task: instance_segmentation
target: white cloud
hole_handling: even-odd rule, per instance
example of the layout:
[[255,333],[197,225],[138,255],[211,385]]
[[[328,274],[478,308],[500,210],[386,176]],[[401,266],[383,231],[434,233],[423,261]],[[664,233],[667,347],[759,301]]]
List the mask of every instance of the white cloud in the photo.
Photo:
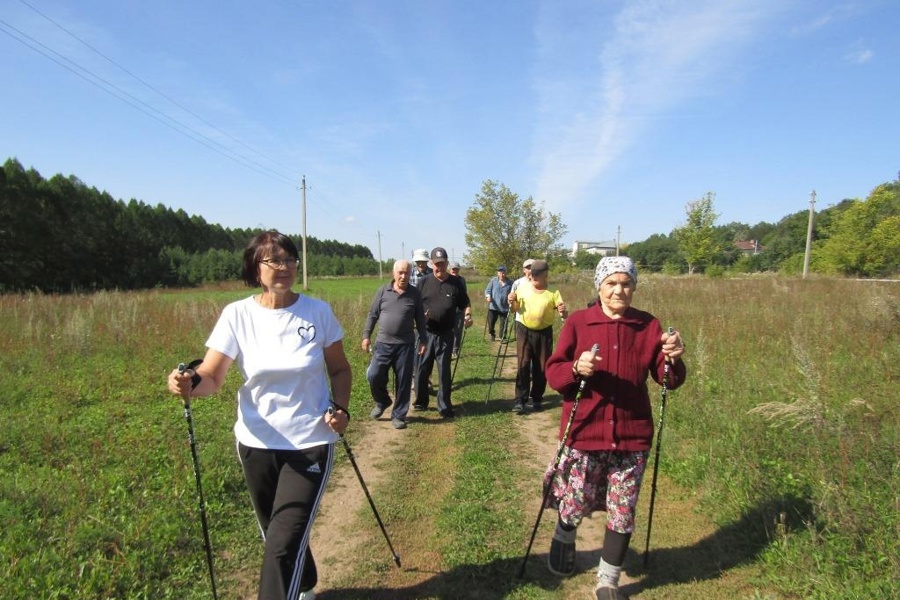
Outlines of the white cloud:
[[[533,159],[538,173],[535,198],[556,213],[564,205],[586,201],[581,196],[591,183],[606,172],[622,153],[631,146],[653,122],[689,98],[705,93],[712,76],[733,65],[733,58],[747,40],[754,38],[761,22],[778,8],[778,3],[748,0],[724,3],[713,0],[691,3],[642,0],[627,2],[618,15],[597,18],[591,23],[565,23],[566,6],[546,7],[538,23],[539,61],[535,83],[541,110],[541,121],[536,124]],[[561,31],[574,26],[579,29],[576,35],[596,41],[592,47],[580,48],[581,56],[575,56]],[[573,67],[571,62],[588,59],[588,63]]]
[[850,62],[858,64],[864,64],[870,61],[874,57],[874,53],[872,50],[865,48],[860,48],[852,51],[845,56],[845,59]]

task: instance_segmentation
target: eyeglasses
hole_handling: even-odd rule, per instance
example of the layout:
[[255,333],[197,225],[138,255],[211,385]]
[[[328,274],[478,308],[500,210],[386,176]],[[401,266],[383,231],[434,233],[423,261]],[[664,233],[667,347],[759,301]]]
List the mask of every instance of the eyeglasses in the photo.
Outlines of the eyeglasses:
[[269,258],[258,261],[263,264],[264,264],[273,269],[288,268],[293,268],[297,266],[299,262],[299,260],[295,258],[277,259]]

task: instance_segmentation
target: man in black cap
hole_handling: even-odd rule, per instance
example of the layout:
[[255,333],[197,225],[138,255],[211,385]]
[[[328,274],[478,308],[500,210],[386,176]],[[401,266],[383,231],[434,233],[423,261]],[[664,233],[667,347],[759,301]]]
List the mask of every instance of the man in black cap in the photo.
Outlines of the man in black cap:
[[456,310],[464,311],[464,327],[470,327],[472,322],[470,301],[459,278],[448,272],[448,258],[445,248],[435,247],[430,254],[433,272],[422,280],[419,286],[425,310],[426,324],[426,351],[420,358],[416,374],[416,382],[415,386],[416,398],[412,408],[416,410],[426,410],[429,400],[428,383],[435,362],[437,362],[439,380],[437,398],[438,409],[443,418],[455,417],[451,400],[452,356]]

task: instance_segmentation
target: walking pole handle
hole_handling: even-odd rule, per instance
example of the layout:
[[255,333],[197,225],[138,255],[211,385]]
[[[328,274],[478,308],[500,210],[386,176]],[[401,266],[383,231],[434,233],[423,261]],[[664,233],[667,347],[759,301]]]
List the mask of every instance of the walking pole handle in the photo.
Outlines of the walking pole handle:
[[[190,402],[191,396],[190,392],[183,393],[182,392],[182,397],[183,404],[186,408],[190,408]],[[177,367],[180,375],[184,375],[189,367],[183,362],[180,362]]]

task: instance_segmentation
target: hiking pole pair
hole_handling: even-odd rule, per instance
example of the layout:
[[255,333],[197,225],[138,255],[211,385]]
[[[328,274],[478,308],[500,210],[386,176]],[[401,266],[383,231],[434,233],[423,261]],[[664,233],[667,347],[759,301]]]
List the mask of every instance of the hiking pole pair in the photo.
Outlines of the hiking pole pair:
[[[655,498],[657,490],[657,480],[660,457],[661,442],[667,403],[668,383],[670,364],[668,358],[664,365],[661,399],[660,419],[659,419],[653,471],[651,487],[651,491],[646,539],[643,557],[643,566],[645,570],[648,566],[649,562],[649,549]],[[676,330],[672,327],[668,327],[668,334],[673,335]]]
[[[399,556],[395,551],[382,520],[375,505],[374,501],[366,485],[351,448],[343,435],[339,434],[340,439],[351,464],[359,481],[377,522],[391,552],[394,562],[398,568],[401,568],[401,560]],[[333,414],[335,407],[329,407],[328,412]]]
[[[199,501],[199,509],[204,540],[207,562],[213,598],[217,600],[217,593],[211,545],[204,498],[202,487],[199,463],[193,427],[191,405],[191,391],[182,392],[182,401],[188,428],[188,434]],[[194,376],[194,368],[203,361],[199,358],[188,365],[181,362],[178,366],[179,374],[190,373]]]
[[[525,568],[542,516],[548,498],[553,484],[553,478],[558,467],[567,442],[577,409],[584,391],[586,384],[586,378],[582,378],[578,388],[566,426],[556,454],[550,479],[545,487],[540,508],[531,535],[527,549],[522,561],[518,576],[520,578],[524,577]],[[591,350],[593,360],[599,350],[599,344],[594,344]]]
[[[498,365],[500,374],[502,374],[502,368],[506,358],[506,352],[512,336],[509,328],[508,312],[503,318],[501,326],[501,338],[498,345],[495,361],[485,399],[485,405],[489,401],[493,383],[498,375]],[[501,359],[502,352],[502,361]]]

